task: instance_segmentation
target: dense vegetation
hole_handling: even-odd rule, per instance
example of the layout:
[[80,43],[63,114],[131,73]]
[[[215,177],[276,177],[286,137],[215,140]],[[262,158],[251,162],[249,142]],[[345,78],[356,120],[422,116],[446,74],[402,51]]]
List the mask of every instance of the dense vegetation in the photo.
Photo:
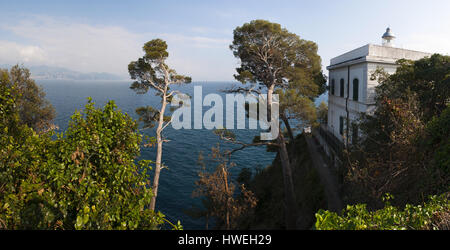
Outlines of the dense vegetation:
[[[316,121],[316,112],[313,100],[325,91],[326,80],[321,70],[321,59],[318,53],[318,47],[315,42],[302,39],[296,34],[290,32],[279,24],[263,20],[254,20],[235,29],[233,33],[233,41],[230,47],[235,57],[240,60],[240,65],[236,70],[235,79],[248,86],[231,89],[230,92],[249,93],[256,95],[260,100],[264,98],[261,89],[263,88],[268,92],[265,99],[267,104],[265,112],[270,129],[269,138],[255,138],[253,145],[266,145],[279,153],[283,182],[279,183],[284,186],[284,207],[285,224],[287,229],[295,229],[298,212],[291,163],[288,144],[294,142],[294,129],[291,124],[293,119],[302,120],[306,125]],[[273,99],[273,94],[277,94],[279,98]],[[281,130],[285,128],[286,134]],[[259,115],[259,121],[263,120]]]
[[[244,216],[240,220],[239,229],[286,229],[285,220],[285,216],[282,202],[284,194],[282,174],[280,164],[280,158],[278,155],[271,165],[249,175],[244,171],[239,180],[247,185],[249,190],[254,193],[258,201],[255,207],[253,208]],[[301,229],[312,229],[315,219],[314,215],[320,209],[326,208],[326,203],[324,190],[321,184],[319,176],[312,164],[310,156],[306,149],[307,147],[305,139],[303,135],[298,135],[295,139],[289,153],[292,159],[293,175],[293,179],[296,184],[295,189],[298,213],[299,215],[296,224],[296,228]]]
[[448,194],[437,196],[433,196],[429,197],[429,201],[424,204],[415,206],[408,204],[402,209],[391,205],[389,199],[393,197],[387,194],[383,199],[386,205],[381,209],[373,211],[368,210],[366,204],[349,205],[343,210],[341,216],[333,212],[323,210],[319,210],[316,215],[317,221],[314,227],[319,230],[409,230],[450,230],[450,204]]
[[5,229],[156,229],[166,222],[163,215],[147,208],[153,193],[148,182],[148,173],[150,161],[141,161],[136,164],[135,159],[140,153],[141,136],[138,132],[136,123],[128,115],[120,113],[112,100],[103,108],[95,108],[93,102],[89,101],[83,112],[77,112],[72,116],[67,131],[63,134],[56,135],[51,132],[38,134],[21,121],[20,105],[15,96],[15,86],[10,87],[1,81],[0,89],[0,228]]
[[38,132],[45,131],[51,129],[53,125],[52,122],[55,116],[55,111],[53,107],[45,98],[45,93],[41,87],[37,85],[31,77],[30,71],[26,68],[16,65],[9,70],[5,69],[0,69],[0,82],[10,88],[10,93],[13,98],[15,98],[17,106],[17,111],[20,118],[18,123],[24,124]]
[[379,202],[385,193],[392,193],[396,198],[393,202],[398,205],[404,205],[408,203],[416,204],[422,202],[430,195],[437,195],[449,191],[450,185],[449,163],[450,159],[450,109],[449,105],[450,95],[450,57],[435,54],[430,58],[422,59],[414,62],[403,60],[399,61],[399,66],[395,74],[389,76],[381,70],[377,70],[374,75],[380,82],[376,89],[376,109],[373,115],[363,115],[359,126],[364,136],[350,148],[345,183],[349,190],[356,190],[360,192],[347,192],[349,200],[365,201],[374,206],[382,206]]
[[[391,76],[379,68],[371,76],[381,83],[376,88],[376,107],[373,114],[362,114],[358,123],[351,125],[353,136],[352,145],[345,149],[341,173],[343,198],[348,205],[340,214],[324,210],[326,203],[319,176],[312,166],[304,135],[294,136],[295,127],[290,127],[293,119],[312,126],[327,122],[327,106],[323,102],[316,110],[313,100],[324,91],[325,79],[321,71],[321,62],[315,42],[304,40],[275,23],[262,20],[256,20],[235,29],[231,50],[241,63],[234,78],[248,85],[227,90],[234,93],[250,93],[262,97],[261,87],[267,91],[267,121],[272,122],[272,94],[279,94],[280,123],[272,124],[281,133],[266,142],[257,137],[250,143],[239,142],[225,128],[215,131],[225,141],[240,146],[222,153],[219,147],[213,147],[211,157],[214,162],[214,171],[210,172],[203,161],[194,195],[202,197],[204,207],[190,212],[206,218],[207,224],[212,217],[219,229],[408,229],[450,229],[450,205],[448,201],[450,190],[450,56],[436,55],[416,61],[400,60],[398,70]],[[143,107],[136,110],[145,127],[156,126],[156,137],[148,145],[157,145],[154,181],[150,183],[151,160],[137,161],[143,141],[136,122],[127,115],[120,112],[112,100],[102,108],[96,108],[90,98],[84,110],[71,116],[67,131],[58,135],[53,130],[54,109],[45,99],[45,94],[30,77],[29,70],[16,65],[10,70],[0,70],[0,229],[160,229],[166,222],[176,229],[182,229],[180,223],[174,225],[165,219],[162,213],[154,211],[162,161],[163,131],[172,121],[164,115],[166,107],[175,93],[169,85],[191,82],[190,77],[179,75],[165,64],[168,55],[166,43],[159,39],[148,41],[143,48],[146,55],[129,64],[129,73],[134,82],[130,88],[142,94],[153,88],[161,102],[161,108]],[[267,150],[278,152],[272,165],[254,173],[246,167],[237,180],[231,179],[229,169],[233,167],[231,154],[249,146],[267,146]]]
[[[372,115],[363,114],[359,122],[362,136],[345,152],[346,160],[343,170],[343,193],[348,204],[360,203],[346,208],[341,216],[328,212],[320,211],[317,215],[316,228],[324,229],[448,229],[450,224],[448,196],[450,189],[450,105],[450,57],[436,54],[430,57],[415,61],[400,60],[398,69],[394,74],[388,75],[381,69],[377,69],[372,77],[380,82],[376,89],[376,109]],[[381,198],[388,193],[396,197],[387,204],[383,204]]]

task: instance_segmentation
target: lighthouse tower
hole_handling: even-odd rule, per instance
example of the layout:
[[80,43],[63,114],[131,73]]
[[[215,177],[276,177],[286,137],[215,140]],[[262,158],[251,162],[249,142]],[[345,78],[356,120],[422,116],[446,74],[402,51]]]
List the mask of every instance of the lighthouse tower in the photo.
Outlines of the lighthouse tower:
[[[339,143],[346,145],[350,144],[360,136],[357,125],[358,119],[361,113],[372,114],[375,108],[376,86],[379,84],[377,79],[372,79],[372,74],[380,67],[389,74],[395,73],[398,66],[396,62],[400,59],[417,60],[432,55],[428,53],[394,47],[393,41],[395,37],[389,27],[382,36],[383,40],[382,45],[374,44],[368,44],[345,53],[331,59],[328,67],[329,73],[328,119],[327,124],[323,124],[323,133],[325,139],[329,141],[330,148],[324,147],[325,152],[339,151]],[[332,150],[330,147],[336,147]]]
[[383,46],[392,47],[394,46],[393,41],[395,38],[395,37],[391,31],[389,27],[388,27],[382,37],[382,44]]

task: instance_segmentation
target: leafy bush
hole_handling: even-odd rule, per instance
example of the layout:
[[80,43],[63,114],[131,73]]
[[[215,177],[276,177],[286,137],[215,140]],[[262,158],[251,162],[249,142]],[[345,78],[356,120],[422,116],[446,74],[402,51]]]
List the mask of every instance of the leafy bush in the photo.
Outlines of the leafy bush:
[[450,106],[446,106],[448,107],[443,111],[439,117],[435,116],[432,119],[427,125],[426,130],[427,134],[426,141],[426,147],[430,148],[434,155],[433,159],[435,164],[442,173],[447,180],[449,178],[450,154]]
[[387,194],[385,198],[385,208],[374,211],[368,211],[365,204],[348,205],[342,212],[341,216],[333,212],[323,210],[319,210],[316,214],[316,221],[315,228],[321,230],[404,230],[413,229],[417,230],[430,229],[449,229],[450,225],[450,204],[448,200],[449,194],[444,194],[440,196],[431,196],[429,202],[415,206],[407,204],[403,210],[393,206],[389,203],[389,199],[393,197]]
[[15,99],[16,108],[20,119],[20,123],[28,125],[31,128],[38,132],[49,130],[53,126],[52,122],[55,116],[55,110],[48,100],[45,99],[45,93],[41,87],[37,85],[31,77],[31,74],[29,70],[23,66],[15,65],[10,70],[4,69],[0,69],[0,84],[6,85],[11,90],[10,93]]
[[[148,175],[150,161],[143,160],[135,163],[136,158],[139,154],[142,137],[138,132],[137,123],[128,116],[119,111],[112,100],[103,108],[95,108],[90,99],[83,112],[76,112],[72,117],[66,134],[59,134],[56,139],[52,139],[53,133],[38,134],[26,125],[19,125],[13,97],[10,90],[4,86],[0,87],[0,228],[7,229],[158,229],[166,220],[163,214],[147,209],[152,195]],[[178,223],[174,228],[182,228]]]

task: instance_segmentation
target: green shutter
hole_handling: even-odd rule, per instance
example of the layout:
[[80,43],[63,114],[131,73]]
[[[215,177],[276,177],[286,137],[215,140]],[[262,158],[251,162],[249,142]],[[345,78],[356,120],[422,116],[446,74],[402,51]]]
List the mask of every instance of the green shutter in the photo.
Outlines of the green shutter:
[[335,95],[335,81],[336,80],[332,79],[331,84],[331,94],[334,95]]
[[354,79],[353,82],[353,99],[354,101],[358,101],[359,95],[359,81],[358,79]]

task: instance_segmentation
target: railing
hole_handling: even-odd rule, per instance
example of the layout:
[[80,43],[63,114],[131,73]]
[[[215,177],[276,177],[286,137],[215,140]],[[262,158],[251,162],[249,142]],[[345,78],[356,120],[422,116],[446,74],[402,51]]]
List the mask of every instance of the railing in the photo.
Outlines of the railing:
[[344,147],[344,143],[342,142],[325,127],[326,125],[321,124],[318,129],[319,130],[319,134],[327,144],[329,148],[333,150],[338,157],[341,158]]

